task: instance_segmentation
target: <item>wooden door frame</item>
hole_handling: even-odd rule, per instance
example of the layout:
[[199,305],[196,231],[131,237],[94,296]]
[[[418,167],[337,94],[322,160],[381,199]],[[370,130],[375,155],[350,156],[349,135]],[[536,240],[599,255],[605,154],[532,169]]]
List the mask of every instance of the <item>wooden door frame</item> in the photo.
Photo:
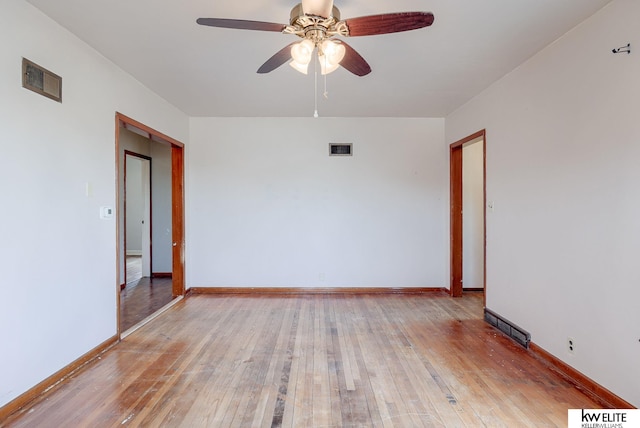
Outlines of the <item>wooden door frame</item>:
[[[126,157],[127,155],[149,161],[149,213],[149,224],[144,226],[149,228],[149,234],[150,238],[149,245],[149,259],[150,273],[153,274],[153,265],[152,261],[153,249],[152,245],[153,241],[153,230],[152,226],[153,212],[152,198],[153,196],[151,183],[152,179],[152,158],[129,150],[124,150],[123,165],[123,192],[124,194],[122,211],[123,213],[123,237],[122,241],[124,245],[125,266],[124,273],[124,284],[121,284],[121,289],[125,288],[127,283],[126,265],[127,235],[127,196],[126,192],[127,176],[127,164]],[[120,266],[120,262],[119,260],[118,266]]]
[[465,144],[482,137],[483,145],[483,222],[484,247],[483,264],[484,302],[486,306],[486,186],[486,130],[484,129],[450,144],[450,296],[455,297],[461,297],[463,293],[462,275],[463,271],[463,215],[462,211],[463,189],[462,179],[463,175],[463,163],[462,150]]
[[[185,295],[184,270],[184,150],[184,144],[117,111],[115,117],[116,184],[116,214],[121,212],[119,192],[120,192],[119,173],[121,168],[120,161],[120,129],[124,128],[148,138],[154,142],[168,144],[171,148],[172,177],[171,181],[172,207],[172,240],[173,244],[172,259],[172,293],[174,297]],[[120,221],[116,221],[116,246],[117,264],[116,268],[117,288],[117,322],[118,336],[120,336],[120,270],[121,266],[120,243]]]
[[173,296],[184,296],[185,292],[184,275],[184,208],[184,147],[172,144],[171,149],[172,175],[172,241],[173,245],[172,260],[172,278]]

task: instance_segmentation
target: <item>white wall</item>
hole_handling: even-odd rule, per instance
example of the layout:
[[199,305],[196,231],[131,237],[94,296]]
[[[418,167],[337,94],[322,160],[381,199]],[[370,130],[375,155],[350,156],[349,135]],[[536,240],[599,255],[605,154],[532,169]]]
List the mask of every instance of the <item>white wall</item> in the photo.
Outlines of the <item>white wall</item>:
[[[155,95],[75,37],[22,0],[3,0],[0,4],[0,115],[2,166],[0,170],[0,193],[5,201],[0,216],[0,258],[3,277],[0,286],[4,304],[0,314],[0,333],[3,343],[0,355],[0,407],[47,377],[116,334],[116,220],[101,220],[98,213],[101,206],[116,206],[115,146],[115,112],[120,111],[172,137],[186,141],[188,136],[188,121],[186,116]],[[63,77],[63,104],[57,103],[21,87],[21,60],[23,56]]]
[[[440,119],[220,118],[192,118],[187,171],[187,280],[190,287],[446,287],[447,243],[448,148],[444,146],[444,121]],[[329,142],[353,143],[354,156],[350,157],[328,157]]]
[[[638,27],[640,1],[616,0],[595,15],[446,118],[446,139],[448,144],[485,127],[487,133],[487,201],[495,201],[495,211],[487,214],[487,306],[531,332],[534,342],[636,406],[640,405],[640,277],[637,266],[640,249],[640,53],[613,55],[611,49],[623,45],[640,46]],[[567,336],[575,338],[575,354],[569,354],[566,345]]]
[[171,193],[172,187],[171,176],[171,146],[157,142],[152,142],[150,148],[150,155],[152,159],[152,232],[153,239],[152,246],[152,263],[153,273],[168,273],[172,272],[172,197]]
[[[124,207],[125,203],[124,178],[125,151],[130,151],[137,154],[150,157],[152,143],[150,139],[137,134],[122,127],[119,128],[119,163],[120,167],[119,172],[118,182],[121,187],[118,195],[120,206]],[[126,265],[124,233],[121,233],[119,239],[120,262],[119,283],[124,285]],[[119,211],[119,215],[120,231],[126,230],[127,236],[127,247],[130,247],[132,237],[128,236],[132,225],[130,224],[125,227],[124,209]],[[140,242],[142,244],[142,232],[140,227]],[[126,209],[129,210],[129,202]],[[126,219],[130,219],[129,214]],[[133,157],[128,158],[133,160]],[[127,167],[130,166],[128,162]]]
[[463,160],[463,249],[463,288],[484,288],[484,165],[483,161],[484,151],[484,142],[481,137],[480,140],[471,142],[463,146],[462,152]]
[[141,255],[142,251],[143,221],[145,217],[145,196],[144,198],[145,181],[148,180],[148,171],[143,175],[142,163],[149,161],[132,156],[125,156],[126,162],[127,179],[126,184],[126,209],[126,218],[127,222],[126,227],[126,251],[127,255]]

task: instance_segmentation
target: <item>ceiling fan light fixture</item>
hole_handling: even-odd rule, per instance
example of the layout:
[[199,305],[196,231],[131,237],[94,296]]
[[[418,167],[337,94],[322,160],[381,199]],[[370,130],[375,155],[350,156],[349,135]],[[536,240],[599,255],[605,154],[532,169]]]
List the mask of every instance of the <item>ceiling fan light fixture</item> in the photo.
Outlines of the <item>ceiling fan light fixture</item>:
[[338,64],[325,64],[325,62],[321,56],[320,61],[321,71],[321,75],[326,75],[331,73],[339,68],[341,66]]
[[325,75],[337,70],[346,53],[346,49],[344,45],[330,40],[326,40],[322,42],[319,54],[321,69],[321,74]]
[[304,74],[308,74],[308,66],[311,60],[315,45],[311,40],[306,39],[302,41],[293,45],[291,49],[291,54],[292,60],[290,63],[291,66],[298,71]]
[[292,60],[289,64],[290,66],[299,72],[303,74],[308,74],[308,68],[309,64],[305,64],[299,63],[294,60]]

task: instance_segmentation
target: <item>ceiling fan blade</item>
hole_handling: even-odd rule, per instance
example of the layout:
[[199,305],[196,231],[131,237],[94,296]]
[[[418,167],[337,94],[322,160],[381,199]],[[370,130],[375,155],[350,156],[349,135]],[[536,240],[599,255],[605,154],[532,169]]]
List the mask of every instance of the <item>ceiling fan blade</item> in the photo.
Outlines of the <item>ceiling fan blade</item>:
[[361,77],[366,75],[371,72],[371,67],[363,57],[349,45],[343,41],[340,41],[345,48],[345,56],[339,64],[348,71],[356,75]]
[[282,49],[275,54],[264,63],[257,71],[257,73],[262,74],[268,73],[274,70],[288,61],[291,57],[291,50],[292,46],[299,42],[293,42]]
[[349,36],[353,37],[358,36],[376,35],[383,34],[407,31],[430,26],[434,20],[434,15],[429,12],[400,12],[398,13],[392,13],[358,17],[345,20],[349,30]]
[[265,31],[282,32],[287,25],[267,22],[243,20],[231,19],[209,18],[199,18],[195,21],[201,25],[224,28]]

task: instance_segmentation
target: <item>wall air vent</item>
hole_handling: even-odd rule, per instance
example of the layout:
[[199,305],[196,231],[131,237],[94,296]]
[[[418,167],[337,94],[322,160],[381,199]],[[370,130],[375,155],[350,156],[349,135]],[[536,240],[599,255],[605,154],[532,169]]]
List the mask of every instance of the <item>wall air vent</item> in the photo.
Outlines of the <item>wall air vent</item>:
[[23,87],[30,90],[59,102],[62,102],[62,94],[61,90],[62,84],[62,78],[59,76],[32,62],[24,58],[22,59],[22,77]]
[[352,144],[338,143],[329,143],[329,156],[352,156]]
[[529,333],[493,312],[485,308],[484,313],[484,318],[486,322],[497,328],[524,347],[528,349],[531,337]]

